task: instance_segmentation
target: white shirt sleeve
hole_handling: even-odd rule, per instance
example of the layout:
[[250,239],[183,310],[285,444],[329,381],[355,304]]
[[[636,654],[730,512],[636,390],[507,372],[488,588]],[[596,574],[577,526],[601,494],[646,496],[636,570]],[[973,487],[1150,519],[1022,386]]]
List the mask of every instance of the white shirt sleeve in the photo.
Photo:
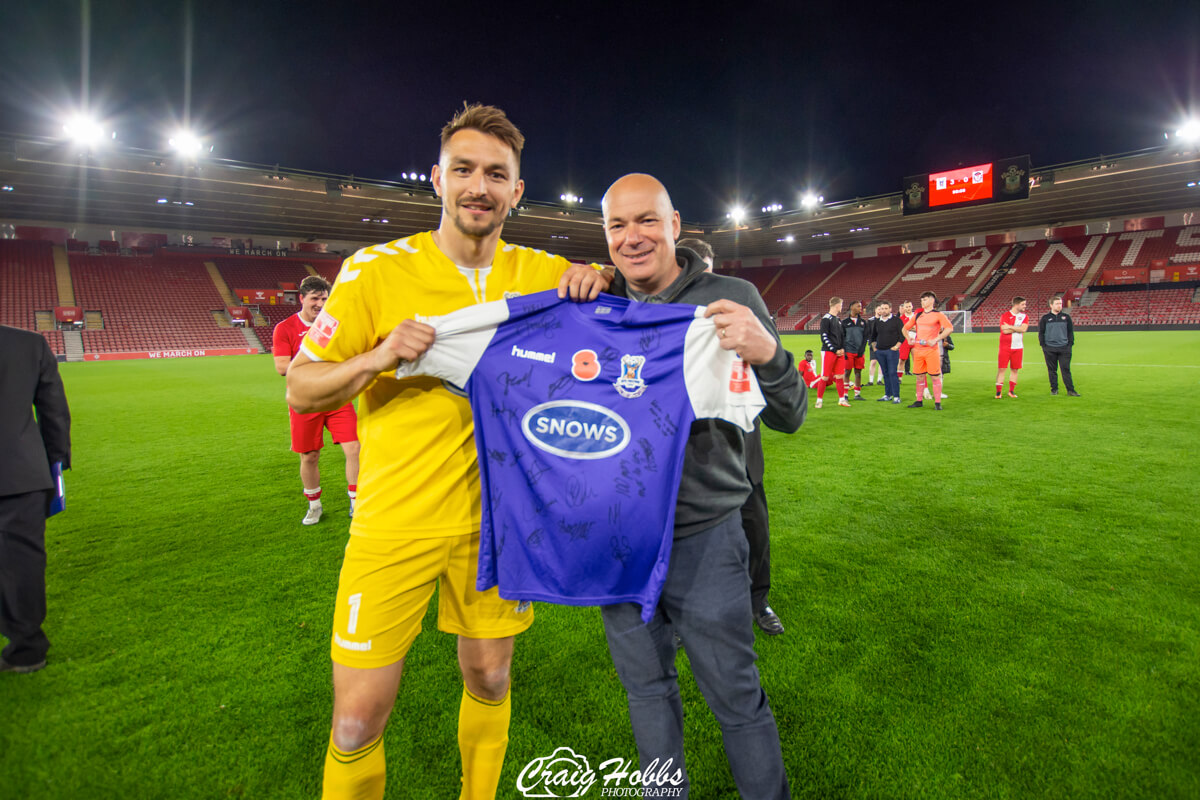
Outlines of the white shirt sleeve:
[[395,377],[401,379],[420,375],[439,378],[459,387],[464,387],[495,335],[499,325],[508,320],[510,315],[507,300],[499,300],[458,310],[442,317],[432,324],[436,331],[435,343],[421,356],[413,362],[401,362],[395,372]]
[[683,367],[685,384],[696,419],[717,418],[731,422],[747,432],[753,430],[754,420],[766,405],[752,368],[733,351],[721,349],[714,321],[700,316],[704,309],[700,307],[696,318],[690,326],[685,337]]

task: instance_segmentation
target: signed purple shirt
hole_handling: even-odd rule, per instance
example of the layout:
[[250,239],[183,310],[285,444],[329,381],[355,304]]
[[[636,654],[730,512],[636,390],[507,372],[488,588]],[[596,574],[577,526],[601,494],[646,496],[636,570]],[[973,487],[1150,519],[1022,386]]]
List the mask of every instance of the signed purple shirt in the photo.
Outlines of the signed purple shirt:
[[703,317],[703,307],[638,303],[607,295],[587,304],[562,301],[551,291],[470,307],[431,321],[437,331],[436,343],[417,361],[400,365],[396,376],[431,375],[465,390],[473,410],[483,500],[477,589],[498,585],[501,597],[572,605],[641,604],[643,620],[652,616],[665,579],[672,544],[674,510],[690,423],[699,418],[721,418],[749,431],[764,402],[752,371],[734,352],[721,349],[713,322]]

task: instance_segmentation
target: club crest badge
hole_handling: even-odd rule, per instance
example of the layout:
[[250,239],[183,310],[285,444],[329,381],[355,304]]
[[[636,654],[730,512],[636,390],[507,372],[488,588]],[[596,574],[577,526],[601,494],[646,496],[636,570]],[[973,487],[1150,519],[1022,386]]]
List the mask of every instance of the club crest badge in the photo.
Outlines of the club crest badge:
[[632,355],[626,354],[621,357],[620,376],[613,384],[619,394],[623,397],[632,399],[641,396],[647,387],[647,383],[641,377],[646,358],[642,355]]

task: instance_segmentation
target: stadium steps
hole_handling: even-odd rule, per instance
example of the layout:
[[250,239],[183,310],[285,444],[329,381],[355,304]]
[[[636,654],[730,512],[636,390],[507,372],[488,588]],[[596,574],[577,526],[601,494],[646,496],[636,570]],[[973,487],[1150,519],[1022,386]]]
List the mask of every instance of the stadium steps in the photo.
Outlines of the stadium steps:
[[78,331],[62,331],[62,336],[66,360],[70,362],[76,362],[83,361],[84,357],[84,353],[81,333]]
[[35,331],[51,331],[56,330],[55,319],[54,313],[50,311],[35,311]]
[[257,327],[263,327],[271,325],[258,306],[251,306],[252,324]]
[[244,337],[248,346],[254,349],[259,353],[265,352],[262,342],[252,328],[247,327],[243,327],[238,329]]
[[819,283],[810,291],[801,298],[798,303],[806,302],[818,292],[821,288],[835,277],[846,267],[849,262],[842,262],[833,270]]
[[60,306],[75,306],[75,299],[68,258],[65,247],[56,245],[52,249],[57,293]]
[[1191,299],[1194,304],[1200,302],[1200,288],[1197,288],[1194,292]]
[[783,274],[785,270],[780,269],[771,279],[766,285],[760,293],[760,296],[766,296],[770,290]]
[[240,306],[240,302],[235,298],[218,269],[216,265],[213,261],[205,261],[204,266],[222,299],[227,307]]
[[1089,267],[1085,270],[1085,274],[1076,287],[1088,287],[1092,284],[1096,275],[1104,264],[1109,252],[1117,240],[1116,236],[1108,236],[1101,244]]
[[1081,297],[1079,304],[1080,307],[1086,307],[1094,305],[1097,300],[1100,296],[1098,292],[1088,291]]
[[223,310],[215,310],[211,311],[212,316],[216,324],[220,328],[232,328],[233,326],[228,316],[228,312],[222,309]]
[[310,264],[305,263],[304,266],[306,270],[310,276],[322,277],[318,271]]
[[988,279],[999,265],[1004,262],[1011,249],[1011,246],[1004,246],[999,250],[994,258],[980,272],[976,279],[968,286],[964,294],[968,295],[968,300],[964,302],[964,306],[974,307],[967,305],[974,302],[976,293]]
[[84,326],[86,330],[104,330],[104,322],[102,312],[98,311],[84,311]]

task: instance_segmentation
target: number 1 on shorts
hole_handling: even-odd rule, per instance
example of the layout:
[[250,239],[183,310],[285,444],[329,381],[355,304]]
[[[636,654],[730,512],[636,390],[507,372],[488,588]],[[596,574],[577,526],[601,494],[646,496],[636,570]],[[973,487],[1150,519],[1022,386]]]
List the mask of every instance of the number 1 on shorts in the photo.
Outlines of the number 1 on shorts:
[[354,635],[356,631],[362,595],[361,592],[350,596],[347,601],[351,607],[347,630],[348,635]]

